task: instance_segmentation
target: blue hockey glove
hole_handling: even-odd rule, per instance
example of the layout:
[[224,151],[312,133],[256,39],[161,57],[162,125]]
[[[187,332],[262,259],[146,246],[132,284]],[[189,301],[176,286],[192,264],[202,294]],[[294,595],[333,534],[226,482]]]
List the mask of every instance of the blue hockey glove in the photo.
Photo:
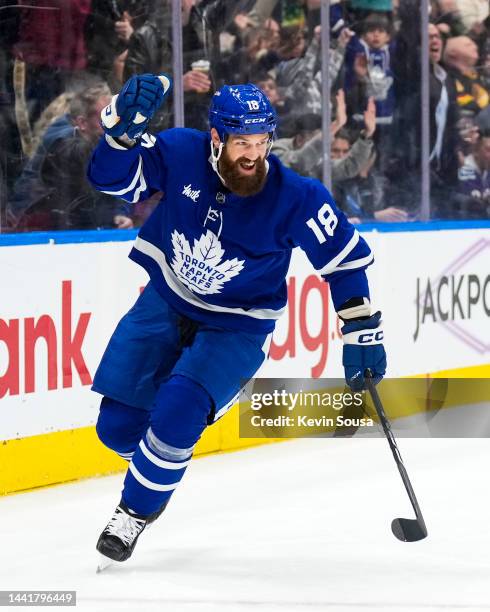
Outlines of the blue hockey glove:
[[386,371],[386,355],[383,343],[383,332],[381,328],[381,312],[378,312],[366,319],[359,319],[346,322],[341,329],[344,343],[343,354],[343,363],[345,371],[346,382],[353,391],[358,391],[365,388],[364,371],[369,368],[372,373],[374,385],[379,383]]
[[125,134],[132,139],[138,139],[146,130],[149,122],[171,89],[171,79],[166,75],[143,74],[131,77],[125,84],[118,95],[113,96],[111,103],[102,110],[101,115],[102,126],[107,135],[114,137],[119,137]]

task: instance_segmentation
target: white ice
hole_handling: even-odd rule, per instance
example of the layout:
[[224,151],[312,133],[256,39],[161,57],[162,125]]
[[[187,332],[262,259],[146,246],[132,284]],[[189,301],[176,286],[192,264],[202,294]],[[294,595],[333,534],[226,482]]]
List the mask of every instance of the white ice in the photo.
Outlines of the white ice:
[[96,574],[97,556],[94,545],[119,499],[122,474],[0,498],[0,589],[68,589],[77,591],[77,609],[100,611],[239,612],[307,611],[346,612],[469,611],[490,610],[489,505],[490,445],[488,439],[402,439],[400,448],[428,526],[429,538],[417,543],[400,543],[390,532],[392,518],[414,516],[385,439],[318,439],[286,442],[194,460],[163,517],[139,541],[132,559]]

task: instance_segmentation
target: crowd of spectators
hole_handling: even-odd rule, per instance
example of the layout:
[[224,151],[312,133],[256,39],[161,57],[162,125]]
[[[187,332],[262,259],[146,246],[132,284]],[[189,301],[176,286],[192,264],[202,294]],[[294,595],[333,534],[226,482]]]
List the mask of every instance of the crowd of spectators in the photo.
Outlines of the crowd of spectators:
[[[367,221],[406,222],[420,218],[421,190],[421,0],[330,0],[329,24],[320,24],[320,0],[182,0],[183,82],[186,126],[207,130],[207,112],[213,91],[225,83],[254,82],[263,89],[278,113],[279,124],[272,152],[301,174],[322,179],[323,166],[322,101],[322,61],[328,63],[332,123],[330,127],[332,191],[337,202],[355,224]],[[1,0],[0,5],[0,136],[3,145],[0,157],[0,232],[64,229],[127,228],[139,225],[159,198],[128,211],[117,200],[94,192],[85,180],[85,168],[90,152],[100,135],[99,112],[131,74],[172,72],[172,0],[23,0],[17,3]],[[430,60],[430,146],[431,217],[449,219],[490,218],[490,21],[488,0],[430,0],[429,50]],[[172,103],[163,106],[152,122],[153,132],[174,125]],[[330,51],[322,56],[321,27],[330,28]]]

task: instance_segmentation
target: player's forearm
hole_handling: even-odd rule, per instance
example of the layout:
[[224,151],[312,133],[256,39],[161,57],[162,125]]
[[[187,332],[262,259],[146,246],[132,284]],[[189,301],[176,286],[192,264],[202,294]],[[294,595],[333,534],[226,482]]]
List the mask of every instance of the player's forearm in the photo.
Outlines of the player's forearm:
[[97,189],[101,186],[109,186],[123,181],[134,174],[134,170],[138,166],[140,154],[139,146],[127,148],[121,146],[119,150],[107,143],[106,137],[102,137],[93,153],[88,167],[87,174],[89,180]]
[[332,299],[336,312],[341,311],[345,304],[354,298],[366,298],[369,302],[370,296],[368,281],[366,273],[363,268],[358,270],[351,270],[339,272],[323,277],[329,283]]
[[103,137],[94,151],[87,170],[87,178],[94,188],[101,192],[116,196],[130,202],[135,202],[142,198],[143,191],[142,187],[144,183],[142,158],[140,145],[127,149],[123,147],[117,148],[109,144]]

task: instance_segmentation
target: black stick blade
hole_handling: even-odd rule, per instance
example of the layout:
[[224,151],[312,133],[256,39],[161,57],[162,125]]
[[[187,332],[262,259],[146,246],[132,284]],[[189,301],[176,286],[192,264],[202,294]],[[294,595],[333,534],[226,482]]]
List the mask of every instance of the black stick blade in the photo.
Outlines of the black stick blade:
[[421,540],[427,537],[428,533],[425,525],[421,525],[417,519],[412,519],[398,518],[393,520],[391,525],[393,533],[398,540],[406,542],[412,542]]

